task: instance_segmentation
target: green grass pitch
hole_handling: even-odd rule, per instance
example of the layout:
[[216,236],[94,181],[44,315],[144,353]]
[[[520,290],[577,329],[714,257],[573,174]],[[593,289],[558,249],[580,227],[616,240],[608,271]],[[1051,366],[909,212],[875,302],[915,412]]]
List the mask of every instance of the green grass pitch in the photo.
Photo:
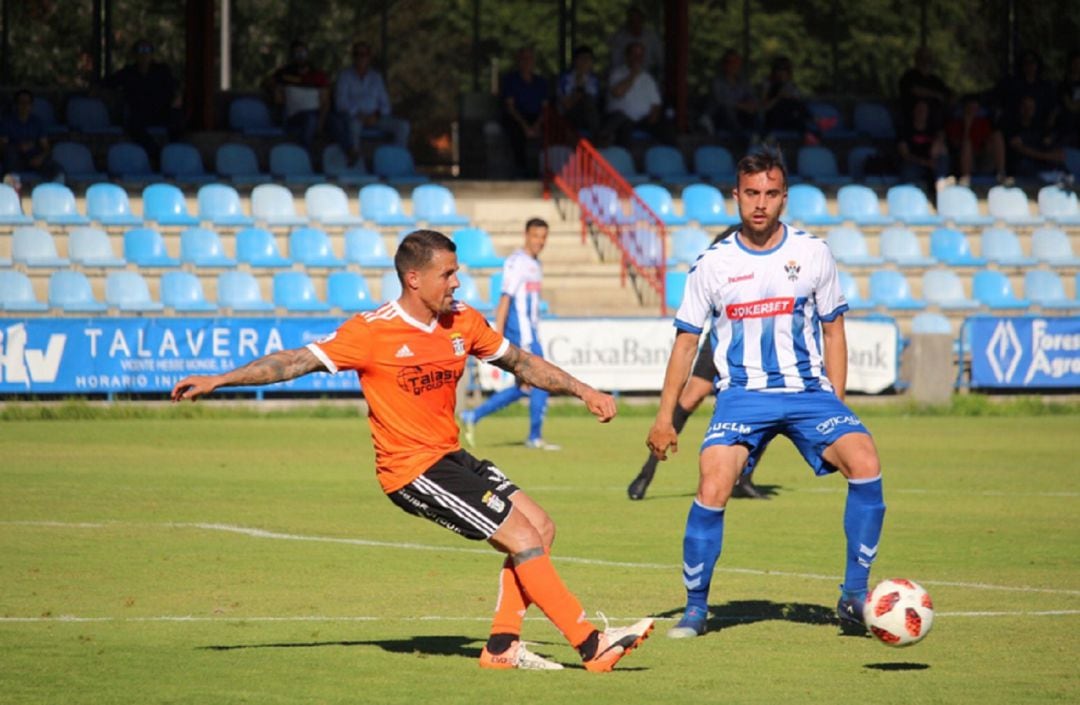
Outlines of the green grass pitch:
[[558,526],[554,557],[564,579],[590,612],[602,611],[617,626],[648,614],[659,618],[657,633],[610,674],[587,674],[554,628],[533,607],[524,632],[536,651],[571,667],[562,672],[483,672],[475,665],[492,614],[500,556],[484,544],[468,542],[395,509],[377,490],[366,422],[355,418],[187,418],[166,413],[157,418],[0,422],[0,703],[643,703],[1076,703],[1080,694],[1080,416],[864,416],[882,452],[888,513],[874,578],[911,577],[928,588],[938,609],[934,629],[924,642],[895,650],[869,639],[839,636],[831,617],[843,564],[843,483],[840,477],[815,478],[786,440],[777,439],[755,480],[773,493],[771,501],[731,501],[724,550],[713,582],[711,631],[703,638],[676,642],[663,636],[684,603],[680,574],[682,528],[696,481],[696,450],[707,415],[692,418],[677,458],[663,465],[645,502],[628,502],[624,489],[643,461],[648,415],[628,413],[605,427],[583,417],[555,413],[546,434],[564,450],[552,454],[522,448],[526,419],[510,415],[480,424],[478,455],[491,458],[551,513]]

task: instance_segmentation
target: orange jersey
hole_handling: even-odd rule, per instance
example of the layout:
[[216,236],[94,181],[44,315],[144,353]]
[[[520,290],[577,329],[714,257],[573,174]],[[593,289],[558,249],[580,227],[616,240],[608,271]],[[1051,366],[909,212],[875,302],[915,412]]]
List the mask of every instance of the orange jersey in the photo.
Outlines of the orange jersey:
[[376,455],[377,476],[385,493],[393,492],[415,479],[443,456],[460,448],[458,427],[455,419],[456,385],[464,373],[467,356],[471,354],[485,361],[496,359],[505,353],[509,344],[479,313],[465,304],[455,302],[453,311],[426,325],[406,314],[394,300],[373,311],[357,315],[346,321],[331,335],[307,346],[331,372],[356,369],[369,407],[369,423]]

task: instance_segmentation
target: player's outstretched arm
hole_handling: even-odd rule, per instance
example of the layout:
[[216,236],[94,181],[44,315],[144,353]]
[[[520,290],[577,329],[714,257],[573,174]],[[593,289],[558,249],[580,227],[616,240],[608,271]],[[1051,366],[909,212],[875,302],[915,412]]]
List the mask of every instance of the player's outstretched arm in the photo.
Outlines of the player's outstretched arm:
[[176,402],[185,399],[193,401],[199,397],[210,393],[220,387],[243,386],[259,386],[293,379],[315,371],[327,371],[324,365],[308,348],[304,347],[269,354],[224,374],[209,376],[189,376],[177,383],[171,393],[172,401]]
[[491,363],[513,374],[522,382],[553,393],[571,394],[582,400],[590,412],[601,422],[610,421],[616,414],[616,405],[613,397],[598,391],[542,358],[531,354],[510,343],[507,353]]
[[667,460],[667,451],[677,452],[678,436],[672,421],[677,400],[688,379],[698,344],[698,335],[680,330],[676,336],[666,370],[658,413],[648,435],[646,444],[650,451],[660,460]]

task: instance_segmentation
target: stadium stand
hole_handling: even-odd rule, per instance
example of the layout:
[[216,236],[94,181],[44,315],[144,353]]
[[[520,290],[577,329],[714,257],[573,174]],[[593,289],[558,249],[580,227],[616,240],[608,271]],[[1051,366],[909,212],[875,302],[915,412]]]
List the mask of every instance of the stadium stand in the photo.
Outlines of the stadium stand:
[[182,263],[192,265],[199,268],[232,268],[236,266],[236,260],[225,254],[223,244],[216,231],[199,227],[193,227],[183,230],[180,234],[180,259]]
[[1031,237],[1032,255],[1038,261],[1054,267],[1080,267],[1080,258],[1075,255],[1068,235],[1061,228],[1043,227],[1033,231]]
[[261,98],[249,96],[242,96],[233,99],[229,106],[228,119],[230,129],[237,131],[246,136],[259,137],[282,137],[284,133],[283,129],[272,120],[268,107]]
[[406,148],[397,145],[385,144],[377,147],[373,156],[373,171],[379,177],[394,185],[415,185],[429,181],[428,177],[417,172],[412,156]]
[[911,330],[912,334],[924,334],[945,335],[954,336],[953,327],[949,319],[941,313],[933,312],[921,312],[912,317],[911,324]]
[[638,171],[631,154],[624,147],[613,145],[598,150],[601,156],[632,186],[648,182],[648,176]]
[[280,307],[290,312],[326,312],[330,311],[330,305],[318,297],[312,280],[307,273],[296,271],[278,272],[273,277],[273,302],[276,307]]
[[274,305],[264,299],[257,280],[251,273],[240,271],[226,271],[219,274],[217,280],[218,308],[234,312],[264,312],[273,311]]
[[501,268],[505,259],[497,255],[490,235],[484,230],[477,228],[464,228],[456,231],[451,235],[456,246],[459,262],[470,269]]
[[939,213],[946,221],[955,226],[979,226],[992,224],[994,219],[979,212],[978,200],[975,194],[969,187],[961,185],[952,185],[939,192],[937,198],[937,208]]
[[57,270],[50,275],[48,286],[48,295],[49,307],[58,308],[67,313],[101,313],[107,311],[107,305],[97,300],[93,293],[90,281],[82,272],[71,270]]
[[[675,226],[684,225],[689,222],[688,218],[675,212],[673,200],[669,191],[663,186],[655,184],[642,184],[634,187],[634,191],[649,209],[667,226]],[[634,206],[638,206],[637,201]],[[647,217],[642,214],[642,218]]]
[[796,173],[800,178],[819,184],[829,186],[839,186],[851,183],[851,178],[840,173],[835,154],[828,146],[818,145],[800,147],[797,154],[797,164]]
[[126,260],[142,268],[166,268],[177,267],[181,264],[179,260],[169,255],[163,238],[157,230],[150,228],[135,228],[125,232],[123,254]]
[[118,308],[121,312],[159,312],[164,310],[163,304],[152,299],[147,282],[140,273],[133,271],[110,272],[105,281],[105,301],[107,306]]
[[338,144],[327,144],[322,151],[322,172],[343,186],[360,186],[378,181],[377,177],[367,171],[363,157],[359,155],[355,161],[350,165],[346,156]]
[[1026,309],[1032,304],[1029,300],[1016,297],[1008,277],[1000,271],[986,269],[975,272],[972,282],[973,297],[982,304],[987,306],[992,310],[1011,309]]
[[668,270],[665,275],[665,303],[667,308],[672,312],[677,311],[682,301],[685,291],[687,276],[687,272],[675,270]]
[[1038,193],[1037,200],[1039,213],[1044,219],[1053,221],[1060,225],[1080,225],[1080,208],[1076,192],[1066,190],[1057,185],[1048,185],[1041,188]]
[[839,264],[849,267],[863,267],[879,265],[883,263],[883,258],[869,253],[867,242],[862,232],[857,228],[842,226],[830,228],[827,235],[827,244],[834,257]]
[[264,184],[270,182],[272,177],[260,170],[257,157],[253,149],[247,145],[239,143],[227,143],[218,147],[215,156],[215,169],[217,174],[236,185],[251,185]]
[[86,190],[85,197],[87,215],[91,221],[105,227],[125,227],[142,225],[143,220],[133,213],[130,201],[126,190],[121,186],[108,182],[94,183]]
[[850,273],[844,270],[839,270],[838,275],[843,295],[850,309],[854,311],[865,310],[869,310],[874,308],[874,303],[865,298],[862,294],[859,288],[858,283]]
[[153,170],[149,157],[143,147],[132,142],[118,142],[109,146],[107,151],[106,160],[107,171],[113,180],[132,184],[141,184],[154,182],[162,180],[162,174]]
[[915,233],[907,228],[897,227],[883,229],[879,236],[879,242],[882,256],[885,260],[903,268],[914,267],[928,267],[937,264],[937,260],[924,254]]
[[31,194],[31,210],[35,220],[42,220],[51,225],[86,225],[90,223],[89,219],[78,212],[75,196],[70,188],[62,184],[56,183],[41,183],[34,187]]
[[915,298],[912,294],[909,283],[903,274],[894,270],[877,270],[872,272],[869,279],[870,299],[875,305],[880,305],[891,311],[905,311],[920,310],[926,308],[927,304],[925,300]]
[[919,188],[910,184],[899,184],[888,189],[886,197],[889,215],[909,226],[931,226],[940,225],[944,222],[942,218],[932,212],[926,194]]
[[248,227],[236,233],[236,253],[238,261],[253,268],[287,268],[293,265],[292,260],[281,255],[273,234],[266,229],[255,227]]
[[85,145],[80,143],[68,141],[61,141],[54,145],[52,151],[52,158],[60,167],[63,172],[67,183],[91,183],[105,180],[109,177],[95,166],[91,150]]
[[634,217],[625,213],[616,191],[610,187],[600,184],[595,184],[580,189],[578,195],[579,201],[587,210],[591,217],[595,217],[600,224],[608,225],[612,224],[621,225],[628,225],[634,222]]
[[56,113],[53,104],[48,98],[38,95],[34,95],[31,110],[31,114],[40,119],[48,137],[53,138],[68,132],[68,126],[58,122],[56,118]]
[[483,296],[474,277],[466,271],[458,271],[459,287],[455,294],[455,298],[469,305],[483,313],[489,313],[493,311],[494,307],[490,298]]
[[291,143],[278,143],[271,148],[269,159],[270,172],[272,176],[288,184],[303,185],[320,183],[324,181],[324,177],[314,171],[309,153],[299,145]]
[[711,239],[705,231],[699,228],[691,227],[685,227],[672,232],[669,239],[671,243],[671,254],[667,261],[668,267],[691,266],[697,259],[710,245]]
[[67,101],[65,113],[65,119],[71,131],[94,135],[120,135],[122,131],[120,127],[112,123],[106,105],[101,99],[87,96],[72,96]]
[[855,132],[872,140],[891,141],[895,140],[897,135],[892,115],[886,107],[880,103],[868,101],[857,103],[854,108],[853,117],[853,127]]
[[322,183],[314,185],[308,187],[305,193],[305,206],[308,219],[313,222],[329,227],[361,225],[365,222],[363,218],[350,212],[349,198],[342,188],[333,184]]
[[390,271],[382,274],[380,278],[380,294],[379,299],[383,302],[397,299],[401,294],[401,284],[395,271]]
[[202,158],[198,150],[194,145],[183,142],[175,142],[164,145],[160,157],[162,174],[177,183],[192,185],[205,184],[215,180],[215,176],[206,171]]
[[30,279],[25,273],[9,269],[0,269],[0,311],[9,312],[43,312],[49,309],[49,305],[38,300],[34,292],[33,285]]
[[819,226],[836,225],[843,222],[843,218],[829,214],[826,196],[817,186],[810,184],[794,184],[788,188],[787,214],[790,218],[804,226]]
[[698,183],[690,185],[683,189],[681,196],[683,203],[684,212],[689,220],[697,222],[701,227],[716,226],[728,226],[739,222],[738,216],[727,212],[723,195],[719,189],[709,184]]
[[644,158],[644,171],[651,179],[665,183],[677,185],[684,185],[698,180],[699,176],[689,173],[683,155],[677,148],[666,145],[654,145],[647,148]]
[[875,192],[867,186],[856,184],[842,186],[837,193],[837,201],[839,214],[842,219],[851,221],[861,227],[888,225],[895,222],[894,218],[882,214],[879,200]]
[[964,232],[951,228],[935,228],[930,235],[930,253],[933,258],[945,264],[955,267],[983,267],[987,261],[981,257],[976,257],[972,253],[968,239]]
[[390,268],[394,266],[393,260],[389,255],[382,237],[378,232],[367,228],[351,228],[344,233],[345,249],[345,260],[351,264],[356,264],[362,267],[382,269]]
[[453,193],[445,187],[437,184],[423,184],[413,189],[411,197],[414,215],[417,220],[426,223],[430,226],[445,225],[469,225],[469,219],[457,212],[456,202]]
[[1030,266],[1036,263],[1035,258],[1027,256],[1023,253],[1021,243],[1015,232],[1008,228],[1000,228],[994,227],[983,229],[980,238],[980,251],[982,258],[991,263],[1003,266]]
[[23,213],[20,196],[9,184],[0,184],[0,224],[7,225],[30,225],[34,220],[29,216]]
[[823,139],[830,142],[854,139],[858,134],[847,126],[842,114],[836,105],[820,100],[807,101],[807,108],[814,123]]
[[286,188],[278,184],[264,183],[256,186],[250,194],[252,214],[256,221],[263,223],[268,227],[288,227],[307,224],[307,219],[297,214],[292,193]]
[[350,313],[374,310],[379,305],[372,295],[365,279],[362,275],[352,272],[333,272],[327,279],[327,300],[330,305],[346,313]]
[[327,233],[320,229],[313,227],[302,227],[294,230],[289,237],[289,256],[296,262],[300,263],[309,268],[343,268],[347,263],[334,253],[331,241]]
[[21,226],[15,228],[12,233],[12,259],[14,263],[32,268],[50,268],[61,267],[69,265],[69,260],[59,256],[55,241],[49,231],[33,226]]
[[209,223],[216,227],[239,227],[250,226],[254,224],[254,219],[244,213],[240,197],[235,188],[227,184],[214,183],[201,186],[197,194],[198,216],[201,222]]
[[923,273],[922,280],[922,297],[930,303],[946,310],[965,310],[976,309],[980,306],[978,302],[967,297],[960,279],[956,272],[950,269],[941,268],[929,270]]
[[992,217],[1014,226],[1027,226],[1040,225],[1043,221],[1041,217],[1036,217],[1031,214],[1030,204],[1024,191],[1016,187],[1007,187],[999,185],[991,188],[988,193],[987,202],[989,212]]
[[702,145],[696,149],[693,156],[694,172],[699,178],[726,185],[736,183],[735,162],[730,150],[722,146],[712,145]]
[[1061,277],[1055,272],[1035,269],[1025,272],[1023,284],[1024,297],[1043,309],[1055,310],[1074,309],[1080,307],[1080,302],[1068,298]]
[[174,185],[165,183],[156,183],[148,186],[142,191],[143,214],[144,221],[155,223],[161,226],[190,226],[197,225],[200,221],[189,213],[185,197],[182,191]]
[[201,280],[198,276],[189,272],[177,271],[163,273],[160,279],[161,299],[163,306],[178,313],[216,312],[218,307],[214,304],[206,300]]
[[881,150],[876,147],[868,145],[857,145],[848,152],[847,161],[847,171],[854,181],[865,186],[891,186],[899,180],[895,174],[883,173],[883,162],[884,158]]
[[68,255],[72,262],[77,265],[88,268],[106,268],[125,267],[127,263],[124,259],[115,255],[108,234],[102,229],[91,227],[78,227],[70,230],[68,236]]
[[359,193],[361,214],[364,219],[381,226],[410,226],[415,225],[415,219],[404,213],[400,196],[394,188],[383,184],[371,184],[361,188]]

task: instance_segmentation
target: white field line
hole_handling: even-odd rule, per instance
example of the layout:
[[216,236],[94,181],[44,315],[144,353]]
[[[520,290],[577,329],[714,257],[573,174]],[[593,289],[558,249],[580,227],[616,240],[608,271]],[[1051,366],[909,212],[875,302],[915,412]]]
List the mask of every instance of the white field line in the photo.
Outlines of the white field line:
[[[113,522],[93,523],[89,522],[69,523],[50,521],[5,521],[0,525],[17,526],[37,526],[53,528],[99,528],[129,526],[145,526],[161,528],[191,528],[200,530],[225,532],[263,539],[325,543],[381,548],[490,555],[493,550],[488,548],[472,548],[432,545],[404,542],[390,542],[351,538],[291,534],[220,523],[149,523]],[[919,580],[922,585],[974,589],[1062,595],[1080,595],[1080,590],[1001,585],[953,581]],[[612,561],[568,556],[553,556],[554,561],[598,566],[678,571],[679,565],[656,563]],[[718,566],[715,572],[762,576],[772,576],[831,581],[841,580],[840,576],[821,574]]]

